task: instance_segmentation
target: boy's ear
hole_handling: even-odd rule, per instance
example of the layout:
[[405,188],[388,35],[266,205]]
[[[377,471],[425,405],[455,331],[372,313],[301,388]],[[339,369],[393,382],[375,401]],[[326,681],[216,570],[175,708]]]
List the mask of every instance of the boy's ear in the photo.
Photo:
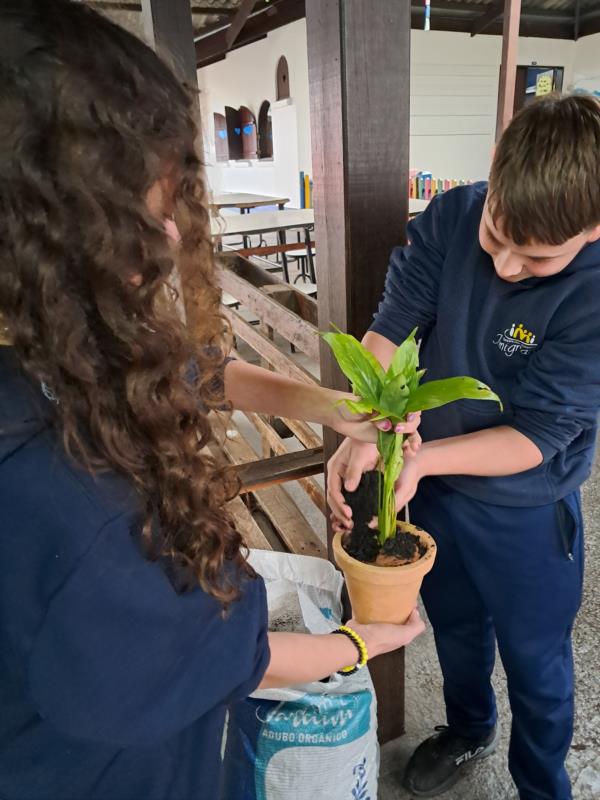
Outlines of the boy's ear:
[[600,225],[597,225],[591,230],[587,240],[589,244],[590,243],[598,241],[600,238]]

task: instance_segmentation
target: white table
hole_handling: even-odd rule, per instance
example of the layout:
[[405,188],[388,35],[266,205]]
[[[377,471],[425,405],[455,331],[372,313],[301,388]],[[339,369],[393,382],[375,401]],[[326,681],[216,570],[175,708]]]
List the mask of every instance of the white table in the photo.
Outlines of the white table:
[[239,193],[229,192],[215,195],[210,201],[210,205],[218,209],[225,208],[236,208],[240,209],[241,213],[248,212],[253,208],[276,205],[283,211],[285,204],[289,202],[289,198],[247,193]]
[[211,221],[211,231],[213,236],[246,235],[284,231],[298,228],[311,230],[314,226],[314,209],[298,209],[296,210],[260,211],[247,215],[235,215],[219,217],[213,217]]
[[[240,235],[244,238],[251,235],[272,232],[277,233],[280,244],[286,244],[286,230],[302,229],[304,233],[311,277],[315,275],[310,232],[314,227],[314,209],[299,209],[295,210],[283,210],[271,212],[256,212],[252,214],[211,218],[211,231],[219,246],[223,236]],[[286,280],[289,284],[289,277],[286,253],[282,252],[283,269]]]
[[[250,213],[253,208],[278,205],[279,210],[283,210],[285,206],[289,201],[288,197],[272,196],[252,193],[236,192],[227,192],[214,195],[210,203],[211,207],[219,211],[225,208],[237,208],[242,215]],[[243,240],[244,247],[248,247],[249,243],[248,237],[244,235]]]

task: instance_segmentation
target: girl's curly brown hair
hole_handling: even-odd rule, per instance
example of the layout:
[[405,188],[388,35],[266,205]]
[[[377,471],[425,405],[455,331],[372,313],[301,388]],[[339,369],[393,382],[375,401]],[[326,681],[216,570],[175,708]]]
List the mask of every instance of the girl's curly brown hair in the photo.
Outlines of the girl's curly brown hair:
[[[212,438],[207,412],[223,404],[221,372],[228,333],[220,315],[201,166],[195,149],[197,101],[149,47],[92,10],[69,0],[3,0],[0,9],[0,311],[25,373],[50,387],[57,399],[56,420],[66,451],[88,470],[115,470],[132,481],[141,497],[144,515],[143,538],[152,557],[165,557],[183,567],[189,585],[198,585],[226,605],[239,595],[237,571],[226,568],[225,562],[234,562],[248,573],[241,539],[224,507],[238,489],[231,471],[218,465],[203,449]],[[168,282],[176,266],[201,288],[193,301],[195,321],[204,323],[196,342],[178,318]],[[161,219],[154,218],[146,204],[147,193],[160,181],[171,187],[171,200],[182,241],[174,252]]]

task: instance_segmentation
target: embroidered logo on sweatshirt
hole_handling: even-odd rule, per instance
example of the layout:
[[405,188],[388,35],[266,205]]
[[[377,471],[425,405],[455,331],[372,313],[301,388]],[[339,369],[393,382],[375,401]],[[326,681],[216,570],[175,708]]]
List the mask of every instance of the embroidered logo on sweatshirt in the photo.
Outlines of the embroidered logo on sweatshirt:
[[528,330],[522,323],[517,324],[513,323],[511,327],[500,333],[495,336],[493,342],[507,357],[511,357],[516,353],[527,356],[539,346],[536,340],[536,335],[532,330]]

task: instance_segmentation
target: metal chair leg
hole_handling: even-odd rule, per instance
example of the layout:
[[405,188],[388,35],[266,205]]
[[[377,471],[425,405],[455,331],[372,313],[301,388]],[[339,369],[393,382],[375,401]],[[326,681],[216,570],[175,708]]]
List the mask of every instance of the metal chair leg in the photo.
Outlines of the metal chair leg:
[[310,230],[307,228],[305,228],[305,239],[307,248],[308,260],[308,265],[311,283],[317,283],[313,256],[312,251],[310,236]]
[[[290,283],[288,264],[286,253],[282,251],[282,264],[285,281],[288,283]],[[280,245],[285,245],[286,243],[285,230],[278,231],[278,237]]]

